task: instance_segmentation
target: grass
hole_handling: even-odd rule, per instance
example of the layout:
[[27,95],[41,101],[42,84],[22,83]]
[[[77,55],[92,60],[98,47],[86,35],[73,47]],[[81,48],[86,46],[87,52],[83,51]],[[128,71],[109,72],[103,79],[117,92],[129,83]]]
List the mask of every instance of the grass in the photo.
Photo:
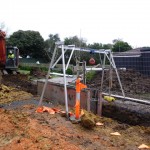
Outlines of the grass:
[[30,71],[26,70],[19,70],[18,69],[19,73],[24,74],[30,74]]

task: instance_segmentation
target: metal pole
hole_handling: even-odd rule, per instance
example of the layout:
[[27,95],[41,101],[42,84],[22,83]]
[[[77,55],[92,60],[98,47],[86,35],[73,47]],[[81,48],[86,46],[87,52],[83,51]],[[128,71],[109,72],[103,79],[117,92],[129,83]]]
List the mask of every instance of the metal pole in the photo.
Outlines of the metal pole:
[[102,71],[101,84],[100,92],[102,92],[103,86],[104,75],[105,63],[106,59],[106,55],[104,54],[103,64],[102,67]]
[[[110,96],[122,99],[129,101],[143,104],[150,105],[150,101],[148,100],[142,100],[134,98],[126,97],[118,95],[111,94]],[[107,93],[101,93],[104,95],[110,95]]]
[[[112,60],[111,62],[111,57],[108,56],[107,53],[105,53],[107,58],[113,67],[114,67]],[[110,54],[112,52],[109,52],[109,56]]]
[[51,68],[54,62],[54,59],[56,54],[57,46],[55,46],[55,47],[51,61],[49,65],[48,74],[47,72],[46,79],[43,89],[40,99],[38,106],[41,106],[42,104],[43,99],[46,88],[48,81],[50,73]]
[[102,61],[101,54],[99,53],[100,65],[101,67],[102,65]]
[[72,51],[69,58],[68,62],[66,66],[66,70],[67,70],[71,59],[74,51],[75,49],[75,47],[73,47]]
[[83,65],[82,63],[83,67],[83,83],[86,84],[86,61],[83,61]]
[[87,95],[87,111],[90,111],[90,107],[91,103],[90,104],[91,100],[91,93],[89,89],[87,92],[88,97]]
[[67,92],[66,79],[66,75],[65,64],[64,51],[64,45],[62,45],[62,57],[63,67],[64,81],[64,87],[65,99],[66,113],[67,118],[69,118],[68,111],[68,101]]
[[[60,56],[53,65],[52,68],[56,67],[55,66],[59,61],[62,57],[62,55],[60,55]],[[64,55],[66,53],[67,49],[64,51]]]
[[102,93],[100,92],[98,92],[98,101],[97,110],[97,114],[100,116],[102,116]]
[[[96,50],[96,48],[94,52],[96,53],[100,53],[105,54],[103,53],[108,53],[112,50],[109,49],[107,50],[102,49]],[[91,50],[91,49],[77,48],[74,49],[77,51],[90,52]],[[64,49],[72,50],[70,46],[65,46],[64,44]],[[58,48],[61,48],[61,46],[58,46]]]
[[[110,62],[109,73],[109,96],[111,94],[112,82],[112,66]],[[111,59],[111,54],[110,56],[110,61]]]
[[122,85],[118,72],[113,58],[112,53],[110,53],[111,59],[116,73],[120,87],[123,95],[124,98],[125,96],[125,95]]
[[78,78],[80,73],[78,72],[80,71],[79,66],[80,68],[79,62],[80,61],[76,60],[76,65],[77,69],[76,67],[77,71],[77,78]]

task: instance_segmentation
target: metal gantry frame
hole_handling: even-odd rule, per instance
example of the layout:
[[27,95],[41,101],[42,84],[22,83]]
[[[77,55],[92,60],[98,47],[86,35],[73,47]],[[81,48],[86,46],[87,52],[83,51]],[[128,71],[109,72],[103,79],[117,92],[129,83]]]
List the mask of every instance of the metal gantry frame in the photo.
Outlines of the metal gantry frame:
[[[68,101],[67,92],[66,75],[66,71],[68,68],[69,64],[75,50],[76,51],[89,52],[90,54],[91,49],[78,48],[74,45],[70,45],[66,46],[63,42],[57,42],[55,47],[51,61],[49,67],[45,82],[40,99],[39,104],[37,105],[41,106],[48,81],[50,73],[50,72],[56,65],[59,61],[61,58],[62,60],[63,73],[64,81],[64,86],[65,102],[66,112],[67,118],[68,116]],[[115,70],[122,93],[123,97],[125,97],[124,91],[122,86],[118,72],[115,64],[111,50],[107,50],[101,49],[99,50],[94,50],[94,53],[99,54],[104,54],[104,58],[102,64],[102,72],[101,87],[100,92],[102,93],[104,77],[104,73],[106,62],[106,58],[108,59],[110,64],[110,68],[113,68]],[[71,50],[71,53],[67,63],[65,63],[65,54],[67,50]],[[56,53],[57,49],[61,49],[61,54],[59,58],[55,61],[54,60]]]

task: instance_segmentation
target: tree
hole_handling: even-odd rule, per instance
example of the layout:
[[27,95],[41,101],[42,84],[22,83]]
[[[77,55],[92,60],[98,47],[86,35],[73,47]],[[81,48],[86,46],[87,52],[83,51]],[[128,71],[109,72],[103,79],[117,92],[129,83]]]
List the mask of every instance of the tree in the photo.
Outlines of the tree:
[[94,44],[89,44],[88,47],[90,48],[99,50],[100,49],[111,49],[112,48],[112,44],[108,44],[96,43],[92,43]]
[[79,48],[83,47],[86,47],[86,42],[83,38],[79,38],[76,36],[72,36],[74,37],[66,38],[64,40],[64,44],[67,45],[75,45],[77,47],[81,47]]
[[[67,36],[64,40],[64,44],[67,45],[75,45],[77,47],[81,48],[85,48],[86,46],[86,40],[82,38],[78,38],[77,36],[72,36],[74,37],[69,37],[68,39]],[[81,51],[75,51],[72,58],[75,58],[70,61],[72,62],[70,63],[75,64],[77,60],[79,61],[84,59],[84,58],[86,54],[83,54],[83,51],[81,55],[81,53],[82,49]],[[71,51],[69,51],[65,53],[65,56],[67,59],[70,55]]]
[[57,34],[52,35],[54,34],[50,34],[49,36],[49,40],[48,38],[44,43],[45,43],[45,48],[49,50],[46,51],[53,51],[55,47],[55,42],[61,41],[60,40],[59,35]]
[[113,45],[111,44],[103,44],[103,49],[112,49]]
[[8,46],[17,46],[19,49],[20,55],[24,57],[26,57],[28,54],[30,57],[37,58],[44,58],[46,55],[44,49],[44,40],[38,31],[29,31],[31,30],[25,31],[20,30],[16,32],[15,32],[8,38],[7,43]]
[[102,43],[92,43],[94,44],[89,44],[88,47],[94,49],[98,49],[96,50],[100,49],[103,49],[103,47]]
[[50,34],[49,36],[49,40],[48,38],[44,43],[45,47],[44,45],[45,48],[43,49],[46,51],[47,55],[49,57],[49,61],[51,58],[55,47],[55,43],[60,41],[59,35],[57,34],[52,35],[54,34]]
[[128,43],[121,40],[120,39],[118,40],[114,39],[116,40],[113,40],[114,45],[113,46],[112,51],[115,52],[123,52],[129,50],[133,49],[132,48]]

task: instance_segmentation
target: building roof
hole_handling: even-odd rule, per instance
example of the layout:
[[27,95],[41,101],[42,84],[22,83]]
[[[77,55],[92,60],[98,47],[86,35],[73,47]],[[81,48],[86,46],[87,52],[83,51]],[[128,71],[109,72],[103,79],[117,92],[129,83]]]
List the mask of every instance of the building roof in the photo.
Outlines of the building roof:
[[123,52],[113,52],[113,56],[116,57],[140,57],[141,55],[141,53],[146,52],[150,52],[150,48],[148,47],[144,47],[142,48],[138,48]]

